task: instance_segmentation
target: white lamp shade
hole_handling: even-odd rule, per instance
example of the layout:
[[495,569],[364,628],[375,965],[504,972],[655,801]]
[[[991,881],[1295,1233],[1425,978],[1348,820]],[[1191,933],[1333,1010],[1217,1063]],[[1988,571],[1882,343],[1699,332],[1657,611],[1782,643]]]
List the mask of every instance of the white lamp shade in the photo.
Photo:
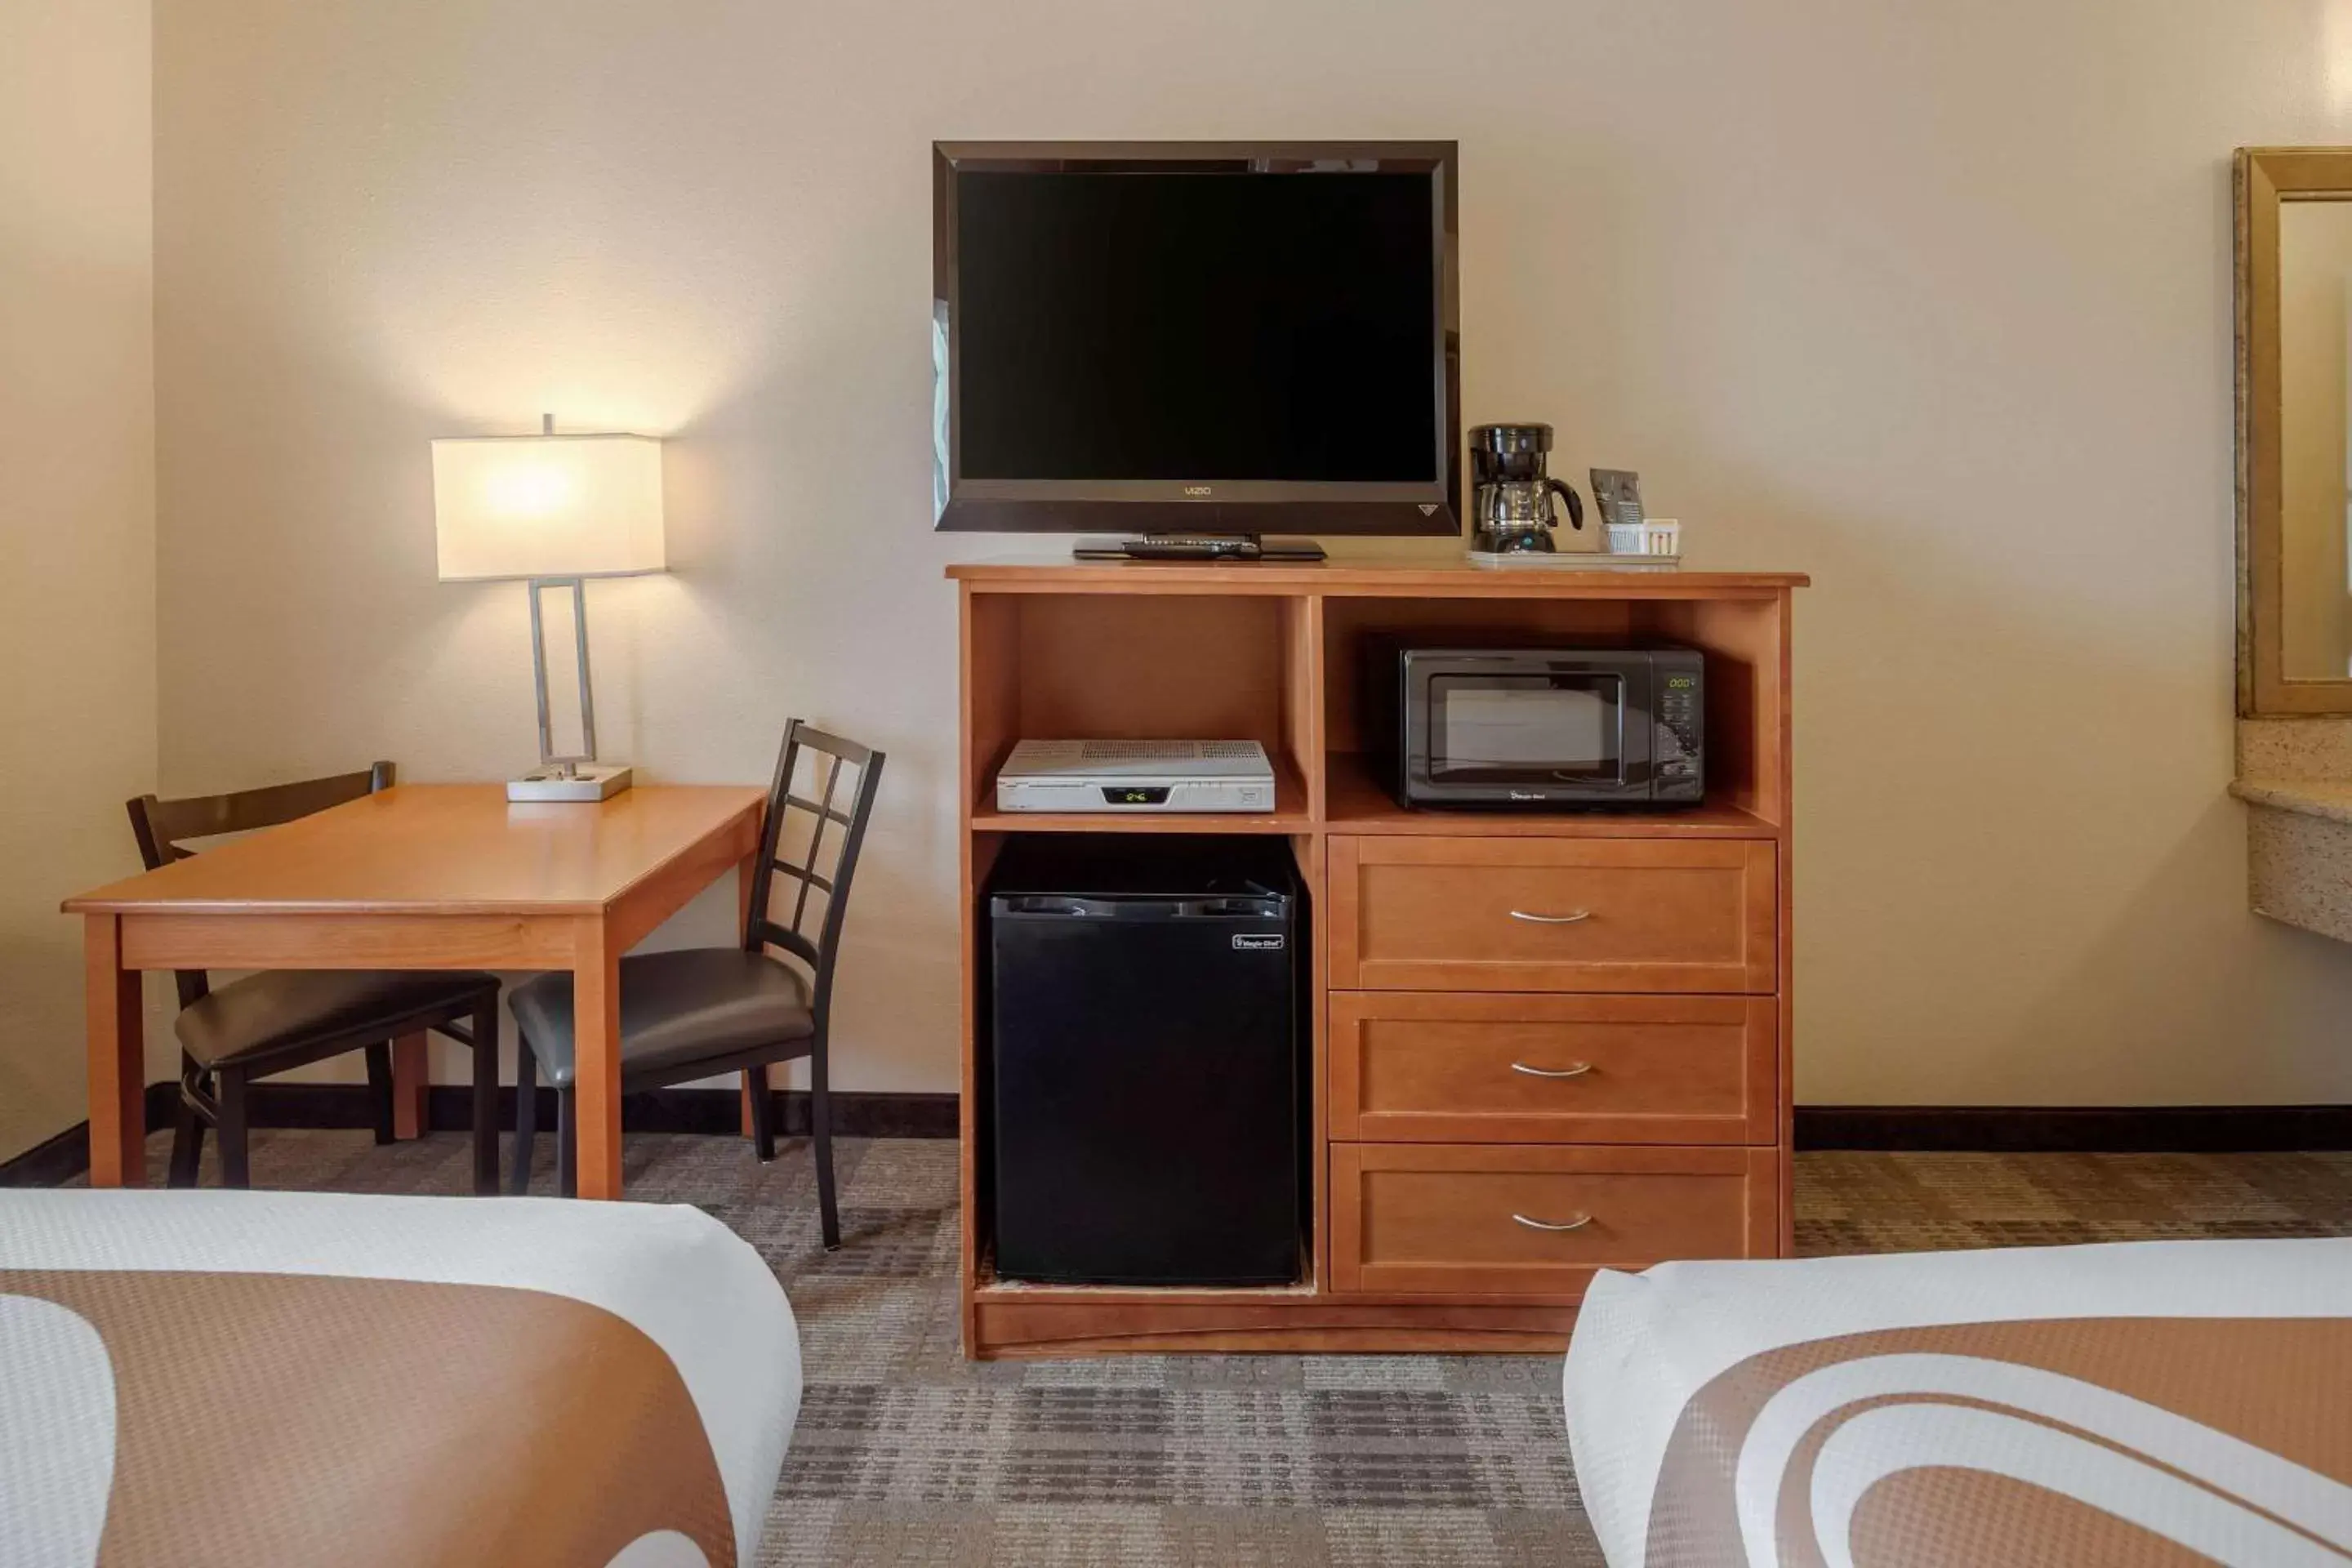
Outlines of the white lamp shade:
[[442,581],[621,575],[659,572],[666,567],[661,442],[631,434],[436,439],[432,442],[439,577]]

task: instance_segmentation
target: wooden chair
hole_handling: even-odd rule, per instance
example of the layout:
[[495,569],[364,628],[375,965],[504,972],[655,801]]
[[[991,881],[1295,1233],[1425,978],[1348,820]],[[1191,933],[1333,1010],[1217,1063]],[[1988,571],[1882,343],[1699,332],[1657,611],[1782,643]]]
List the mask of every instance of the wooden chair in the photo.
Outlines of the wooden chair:
[[[498,978],[482,972],[277,971],[259,973],[214,990],[205,971],[175,972],[181,1011],[174,1024],[183,1052],[170,1176],[172,1186],[194,1185],[205,1125],[217,1130],[226,1185],[248,1186],[247,1090],[252,1080],[357,1049],[364,1051],[378,1144],[394,1141],[392,1040],[431,1028],[469,1045],[475,1052],[473,1134],[476,1191],[487,1194],[497,1190]],[[184,841],[277,826],[392,786],[394,764],[377,761],[369,771],[224,795],[168,800],[147,795],[126,803],[143,861],[150,870],[194,854]]]
[[[839,1231],[830,1136],[828,1038],[834,973],[850,885],[874,804],[886,754],[793,721],[788,725],[767,807],[755,882],[740,947],[676,951],[627,957],[619,965],[621,1087],[625,1094],[740,1069],[745,1073],[758,1158],[772,1161],[775,1144],[764,1068],[804,1057],[810,1058],[811,1121],[824,1246],[838,1247]],[[528,1192],[535,1123],[535,1075],[542,1069],[556,1089],[559,1187],[565,1197],[576,1194],[572,976],[550,973],[521,984],[509,998],[519,1029],[517,1140],[509,1191]],[[791,914],[782,921],[771,919],[777,877],[790,878]],[[856,783],[846,812],[834,804],[845,769],[855,769]],[[803,757],[812,763],[808,796],[795,793],[795,777]],[[786,852],[803,821],[808,825],[805,847]],[[829,871],[821,868],[828,843],[837,849]]]

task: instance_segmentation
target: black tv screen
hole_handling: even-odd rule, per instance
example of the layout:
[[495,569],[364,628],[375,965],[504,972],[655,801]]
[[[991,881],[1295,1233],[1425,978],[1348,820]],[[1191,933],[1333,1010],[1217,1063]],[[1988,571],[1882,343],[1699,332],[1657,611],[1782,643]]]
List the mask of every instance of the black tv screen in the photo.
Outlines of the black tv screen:
[[1452,290],[1451,143],[1281,147],[942,147],[940,151],[938,349],[941,378],[940,527],[1213,531],[1454,532],[1457,424]]

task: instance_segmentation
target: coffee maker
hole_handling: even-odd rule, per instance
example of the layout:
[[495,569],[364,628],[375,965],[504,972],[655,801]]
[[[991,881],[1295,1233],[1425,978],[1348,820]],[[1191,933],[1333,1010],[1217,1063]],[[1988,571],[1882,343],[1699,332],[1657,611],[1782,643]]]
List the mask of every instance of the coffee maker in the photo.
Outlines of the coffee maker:
[[[1546,455],[1552,446],[1553,429],[1543,423],[1476,426],[1468,434],[1474,481],[1472,552],[1484,554],[1547,553],[1558,552],[1553,496],[1561,498],[1571,531],[1583,534],[1582,505],[1573,488],[1548,475]],[[1588,552],[1598,548],[1597,539],[1584,536],[1570,542],[1570,550]]]

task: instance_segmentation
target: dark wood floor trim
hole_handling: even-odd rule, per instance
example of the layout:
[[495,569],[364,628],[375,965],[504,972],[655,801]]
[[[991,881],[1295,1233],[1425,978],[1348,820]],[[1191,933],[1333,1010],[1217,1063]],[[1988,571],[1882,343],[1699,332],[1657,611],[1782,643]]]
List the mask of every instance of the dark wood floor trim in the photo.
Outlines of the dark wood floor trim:
[[[836,1134],[848,1137],[953,1138],[959,1134],[958,1098],[952,1094],[835,1091],[833,1098]],[[282,1083],[257,1083],[250,1089],[250,1121],[257,1128],[366,1129],[374,1125],[363,1085]],[[624,1131],[733,1134],[740,1132],[740,1093],[716,1089],[667,1089],[624,1098]],[[85,1121],[0,1164],[0,1187],[55,1187],[88,1172],[88,1126]],[[471,1094],[465,1087],[435,1086],[428,1099],[429,1123],[436,1131],[463,1131],[470,1129]],[[810,1103],[805,1091],[778,1091],[774,1098],[780,1136],[807,1136]],[[147,1126],[155,1131],[169,1129],[175,1106],[174,1084],[149,1085],[144,1100]],[[554,1126],[554,1091],[541,1089],[539,1124],[543,1134]],[[499,1126],[511,1129],[516,1091],[509,1086],[500,1090]]]
[[2032,1152],[2202,1152],[2352,1150],[2352,1105],[2136,1108],[1851,1107],[1801,1105],[1795,1108],[1795,1145],[1800,1150]]
[[[89,1170],[89,1132],[87,1121],[78,1123],[0,1164],[0,1187],[58,1187]],[[176,1100],[176,1089],[173,1083],[149,1085],[144,1092],[144,1115],[150,1128],[169,1128]]]
[[0,1187],[56,1187],[89,1169],[89,1129],[86,1120],[17,1154],[0,1167]]
[[[1799,1150],[2032,1152],[2175,1152],[2352,1151],[2352,1105],[2244,1107],[2071,1108],[1797,1106],[1794,1140]],[[960,1129],[955,1094],[835,1092],[836,1131],[850,1137],[954,1138]],[[252,1118],[256,1126],[356,1129],[373,1125],[362,1086],[264,1082],[252,1088]],[[730,1134],[739,1131],[737,1093],[721,1089],[670,1089],[624,1099],[625,1130]],[[0,1187],[56,1186],[88,1171],[88,1125],[81,1122],[0,1164]],[[459,1131],[470,1126],[470,1091],[462,1087],[436,1086],[431,1092],[428,1116],[435,1131]],[[805,1136],[809,1127],[806,1093],[779,1090],[775,1100],[783,1136]],[[145,1094],[148,1126],[168,1127],[175,1100],[173,1085],[150,1085]],[[500,1091],[499,1125],[512,1126],[514,1090]],[[553,1125],[553,1091],[541,1089],[541,1128]]]
[[[832,1096],[835,1133],[851,1137],[954,1138],[960,1131],[956,1095],[836,1091]],[[349,1129],[372,1127],[372,1112],[362,1085],[264,1082],[250,1088],[250,1116],[254,1126]],[[740,1131],[740,1092],[733,1089],[677,1088],[625,1096],[622,1103],[624,1131],[731,1134]],[[428,1122],[435,1131],[461,1131],[470,1128],[471,1089],[462,1086],[435,1086],[428,1096]],[[805,1091],[777,1091],[773,1097],[781,1136],[805,1136],[809,1129],[809,1101]],[[541,1088],[539,1121],[541,1131],[553,1128],[554,1091]],[[515,1089],[502,1088],[498,1116],[502,1129],[513,1125]]]

